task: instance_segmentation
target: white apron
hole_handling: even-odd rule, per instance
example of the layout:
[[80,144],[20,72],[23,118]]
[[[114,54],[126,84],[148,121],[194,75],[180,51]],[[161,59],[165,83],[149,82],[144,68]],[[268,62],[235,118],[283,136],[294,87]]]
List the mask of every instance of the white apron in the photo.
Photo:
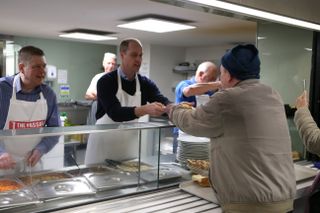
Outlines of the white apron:
[[[41,91],[40,95],[40,99],[35,102],[20,100],[16,100],[16,81],[20,79],[18,74],[14,79],[13,84],[13,89],[8,112],[7,118],[4,129],[12,129],[35,128],[40,128],[44,126],[47,115],[48,108],[47,107],[47,102],[43,95]],[[6,152],[10,153],[16,161],[18,165],[24,162],[22,162],[28,153],[34,149],[37,144],[41,141],[41,137],[30,137],[26,138],[6,139],[5,138],[4,143]],[[34,168],[40,169],[40,160]]]
[[[124,160],[133,159],[138,157],[139,146],[138,135],[138,131],[115,131],[107,133],[93,133],[89,135],[85,158],[85,164],[93,164],[102,163],[106,159],[118,160],[119,161]],[[129,106],[141,106],[141,98],[140,83],[136,74],[136,93],[132,96],[122,90],[121,76],[118,69],[117,73],[118,81],[118,90],[116,96],[120,102],[122,107]],[[96,124],[108,124],[119,123],[113,121],[106,113],[104,116],[97,120]],[[138,119],[133,120],[129,122],[144,122],[148,121],[148,116],[143,116]]]

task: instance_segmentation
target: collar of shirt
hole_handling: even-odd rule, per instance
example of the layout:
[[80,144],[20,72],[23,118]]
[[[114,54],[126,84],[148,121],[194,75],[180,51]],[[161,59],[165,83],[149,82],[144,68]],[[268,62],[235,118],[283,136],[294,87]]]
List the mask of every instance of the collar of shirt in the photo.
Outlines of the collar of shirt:
[[197,83],[195,79],[195,76],[193,76],[190,80],[193,84]]
[[[128,81],[130,81],[126,76],[121,68],[122,67],[118,67],[118,71],[120,72],[120,76],[124,79]],[[136,79],[134,78],[135,79],[131,81],[133,81]]]
[[[22,91],[21,81],[21,77],[19,75],[19,77],[15,83],[17,84],[15,84],[16,88],[16,93],[26,93]],[[30,94],[32,94],[39,93],[41,90],[40,86],[36,87],[35,89],[30,92]]]

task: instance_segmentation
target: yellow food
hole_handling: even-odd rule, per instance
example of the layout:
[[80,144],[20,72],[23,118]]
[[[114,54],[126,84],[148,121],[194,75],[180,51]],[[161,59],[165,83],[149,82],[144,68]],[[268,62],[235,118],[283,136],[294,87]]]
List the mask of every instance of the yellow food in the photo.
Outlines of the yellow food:
[[192,109],[192,106],[186,103],[182,103],[178,105],[186,109]]
[[209,178],[207,176],[197,175],[192,175],[192,180],[201,186],[206,187],[210,187]]

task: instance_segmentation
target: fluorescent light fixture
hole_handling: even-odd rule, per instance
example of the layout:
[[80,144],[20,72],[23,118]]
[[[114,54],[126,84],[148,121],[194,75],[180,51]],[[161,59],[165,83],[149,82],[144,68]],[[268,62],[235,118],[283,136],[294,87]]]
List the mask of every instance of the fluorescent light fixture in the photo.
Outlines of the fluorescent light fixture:
[[320,25],[305,21],[276,14],[246,7],[234,4],[216,0],[187,0],[185,1],[193,2],[217,8],[227,11],[239,13],[250,16],[276,22],[305,28],[320,31]]
[[262,36],[258,36],[257,39],[259,40],[263,40],[268,38],[263,36]]
[[153,18],[147,18],[143,19],[134,21],[124,24],[117,25],[117,27],[123,28],[127,28],[137,30],[152,32],[161,33],[176,31],[186,30],[195,28],[195,26],[188,25],[170,21]]
[[117,38],[118,37],[113,37],[109,36],[99,35],[85,33],[75,32],[71,32],[73,33],[60,34],[59,37],[70,38],[78,39],[89,40],[97,41],[110,40],[116,40]]
[[303,48],[307,51],[312,52],[312,48]]

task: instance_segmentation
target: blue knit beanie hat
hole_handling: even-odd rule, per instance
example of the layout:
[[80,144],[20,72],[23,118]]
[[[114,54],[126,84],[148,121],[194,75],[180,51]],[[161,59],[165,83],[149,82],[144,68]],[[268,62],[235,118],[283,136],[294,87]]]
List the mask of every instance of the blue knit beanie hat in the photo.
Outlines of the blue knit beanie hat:
[[246,44],[248,45],[238,45],[232,49],[230,50],[222,57],[221,62],[224,68],[228,70],[231,75],[240,80],[253,79],[259,79],[260,77],[260,60],[258,55],[258,51],[255,46],[251,44]]

